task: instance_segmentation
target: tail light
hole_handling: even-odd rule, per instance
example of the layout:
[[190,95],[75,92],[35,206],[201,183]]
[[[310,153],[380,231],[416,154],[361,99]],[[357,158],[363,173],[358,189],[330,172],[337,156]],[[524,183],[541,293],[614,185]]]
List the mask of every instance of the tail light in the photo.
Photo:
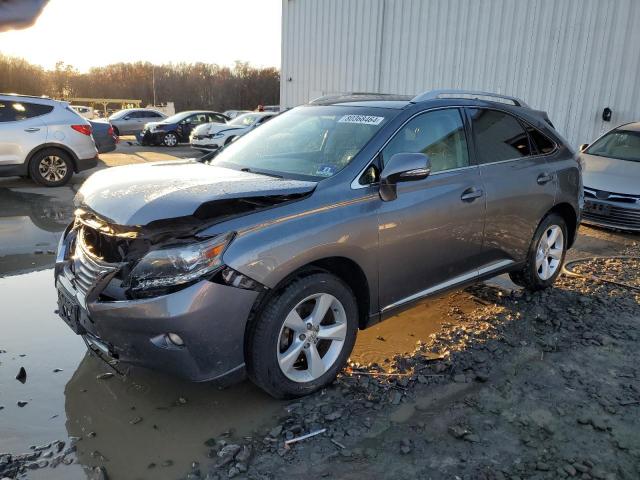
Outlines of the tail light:
[[115,133],[113,126],[109,126],[107,134],[112,137],[117,144],[119,141],[119,137]]
[[92,134],[92,127],[89,125],[71,125],[71,128],[80,133],[89,136]]

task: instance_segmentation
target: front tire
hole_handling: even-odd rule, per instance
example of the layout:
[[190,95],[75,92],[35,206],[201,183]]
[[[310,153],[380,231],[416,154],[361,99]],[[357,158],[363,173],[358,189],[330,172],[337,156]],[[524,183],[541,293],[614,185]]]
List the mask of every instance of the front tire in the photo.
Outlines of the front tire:
[[354,346],[358,325],[358,309],[355,297],[348,285],[329,273],[316,273],[294,280],[282,292],[270,299],[256,317],[248,332],[247,359],[248,376],[260,387],[276,398],[291,398],[310,394],[324,387],[333,381],[338,373],[344,366]]
[[35,154],[30,161],[29,166],[29,175],[38,184],[48,187],[56,187],[65,185],[71,178],[73,174],[73,163],[70,156],[65,152],[61,150],[53,148],[49,148],[40,151]]
[[527,261],[523,269],[509,274],[512,281],[516,284],[532,291],[537,291],[551,287],[560,274],[566,253],[568,237],[566,223],[559,214],[549,214],[542,220],[535,233],[527,257]]
[[164,146],[171,147],[175,147],[178,143],[178,138],[175,132],[167,132],[164,136],[162,142]]

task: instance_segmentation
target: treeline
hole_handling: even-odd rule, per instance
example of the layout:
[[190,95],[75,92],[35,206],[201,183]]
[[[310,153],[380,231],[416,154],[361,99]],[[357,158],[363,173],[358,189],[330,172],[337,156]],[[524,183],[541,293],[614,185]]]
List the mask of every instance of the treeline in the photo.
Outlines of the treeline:
[[91,69],[86,73],[80,73],[72,66],[59,61],[53,71],[29,63],[23,59],[0,54],[0,91],[33,95],[45,95],[57,98],[83,97],[141,99],[144,106],[153,103],[153,87],[155,78],[156,103],[174,102],[176,111],[195,109],[210,109],[220,111],[231,109],[255,109],[257,105],[279,104],[279,71],[275,68],[256,68],[238,61],[233,68],[205,63],[174,63],[155,66],[148,62],[120,63]]

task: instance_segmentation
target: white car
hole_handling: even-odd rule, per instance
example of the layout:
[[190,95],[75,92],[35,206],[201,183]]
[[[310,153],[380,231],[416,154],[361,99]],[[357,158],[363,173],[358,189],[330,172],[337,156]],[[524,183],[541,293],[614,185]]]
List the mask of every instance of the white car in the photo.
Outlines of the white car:
[[203,151],[215,151],[227,145],[236,139],[269,120],[277,115],[277,113],[271,112],[254,112],[241,115],[230,121],[225,124],[215,123],[209,123],[198,126],[193,131],[190,138],[191,147]]
[[38,183],[48,187],[60,186],[66,184],[74,173],[97,166],[98,154],[92,135],[91,124],[70,107],[68,103],[47,98],[10,94],[0,94],[0,176],[28,176]]
[[590,145],[586,144],[582,145],[580,155],[583,166],[583,179],[585,202],[582,212],[583,222],[611,228],[634,231],[640,231],[640,122],[622,125],[607,132]]

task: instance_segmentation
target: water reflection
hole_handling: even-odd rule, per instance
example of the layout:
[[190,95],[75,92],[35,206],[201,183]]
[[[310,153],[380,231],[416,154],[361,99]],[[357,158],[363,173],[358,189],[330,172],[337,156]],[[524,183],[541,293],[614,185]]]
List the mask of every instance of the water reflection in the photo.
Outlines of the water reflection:
[[55,196],[27,193],[0,188],[0,276],[42,268],[53,264],[55,250],[61,233],[71,220],[73,213],[73,207],[72,203],[73,191],[69,189],[61,189],[57,191]]
[[[220,389],[211,384],[191,383],[144,369],[132,369],[129,376],[98,380],[97,376],[110,370],[101,360],[87,354],[66,386],[64,392],[68,435],[82,437],[77,450],[78,460],[85,468],[98,465],[106,466],[110,479],[147,478],[177,478],[187,472],[192,461],[199,461],[205,466],[213,462],[205,457],[207,449],[203,443],[206,439],[228,433],[235,438],[251,435],[254,430],[273,421],[273,417],[282,412],[283,402],[276,401],[247,381],[225,389]],[[168,460],[172,465],[162,466]]]

